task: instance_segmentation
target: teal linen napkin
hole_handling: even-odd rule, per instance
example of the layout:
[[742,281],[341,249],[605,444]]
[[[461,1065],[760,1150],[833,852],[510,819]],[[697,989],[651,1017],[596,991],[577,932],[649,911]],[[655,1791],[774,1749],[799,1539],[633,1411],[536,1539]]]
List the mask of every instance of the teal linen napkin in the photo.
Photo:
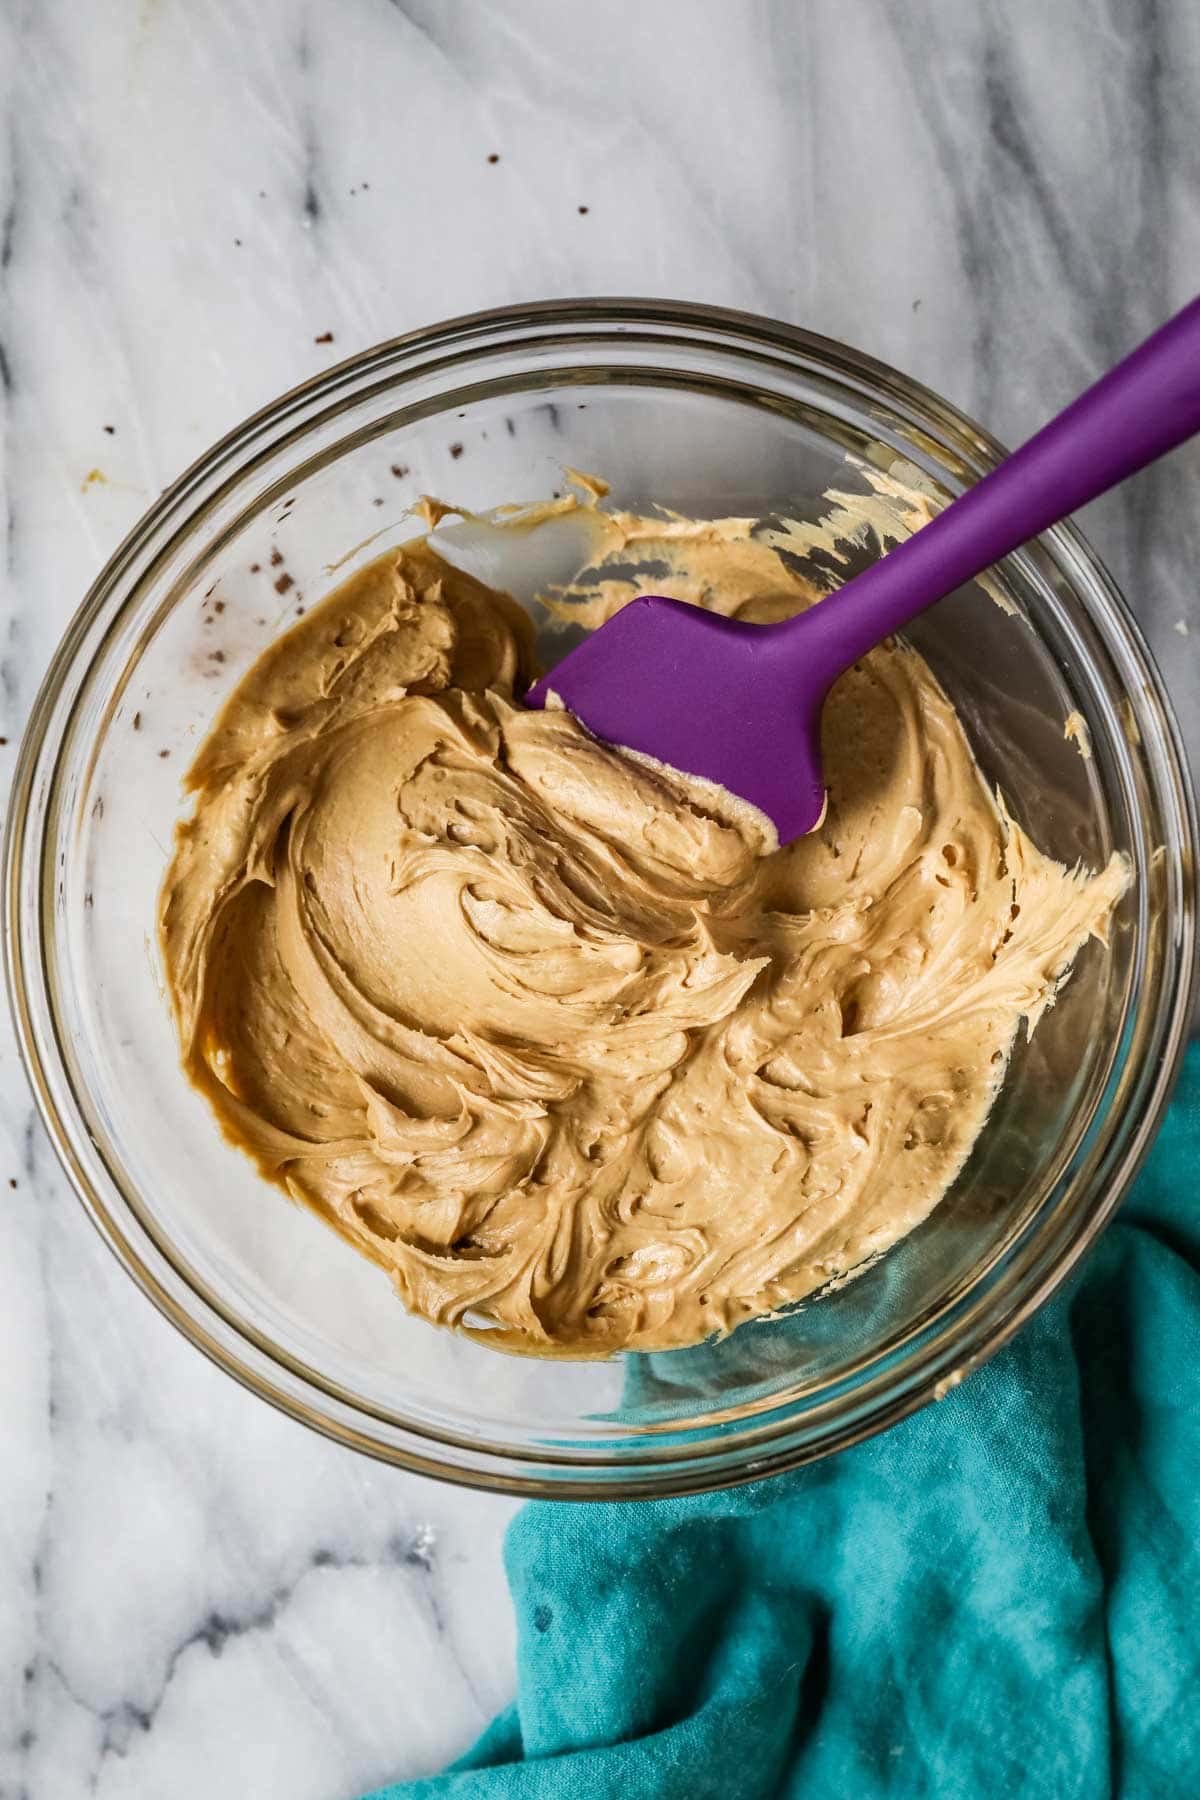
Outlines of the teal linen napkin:
[[375,1800],[725,1800],[729,1796],[899,1796],[1176,1797],[1200,1791],[1200,1045],[1191,1049],[1175,1103],[1135,1190],[1075,1281],[1003,1352],[954,1394],[877,1439],[798,1473],[728,1493],[643,1504],[532,1503],[512,1523],[505,1554],[518,1625],[518,1701],[447,1774],[383,1789]]

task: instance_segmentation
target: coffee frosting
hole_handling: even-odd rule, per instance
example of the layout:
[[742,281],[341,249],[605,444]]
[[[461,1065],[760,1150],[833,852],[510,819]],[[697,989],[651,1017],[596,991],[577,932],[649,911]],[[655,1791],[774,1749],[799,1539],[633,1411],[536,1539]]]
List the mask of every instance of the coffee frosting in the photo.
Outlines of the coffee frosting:
[[[526,712],[516,698],[536,669],[527,613],[440,555],[434,534],[388,551],[352,576],[261,656],[233,693],[187,777],[195,812],[181,827],[161,898],[160,937],[187,1073],[258,1168],[386,1269],[411,1310],[514,1350],[581,1355],[687,1345],[793,1301],[863,1265],[925,1218],[954,1179],[983,1124],[1022,1021],[1032,1030],[1089,934],[1101,939],[1128,872],[1118,858],[1097,875],[1049,861],[987,790],[954,710],[921,657],[896,641],[874,650],[834,688],[823,723],[830,806],[816,833],[771,854],[750,817],[712,791],[599,744],[565,711]],[[494,517],[495,529],[525,531],[572,512],[586,529],[590,573],[550,601],[556,613],[595,626],[640,588],[630,561],[652,564],[654,590],[754,619],[778,619],[817,599],[792,556],[823,544],[836,563],[856,532],[894,535],[922,522],[924,503],[876,475],[873,496],[842,499],[822,526],[604,513],[594,481],[549,507]]]

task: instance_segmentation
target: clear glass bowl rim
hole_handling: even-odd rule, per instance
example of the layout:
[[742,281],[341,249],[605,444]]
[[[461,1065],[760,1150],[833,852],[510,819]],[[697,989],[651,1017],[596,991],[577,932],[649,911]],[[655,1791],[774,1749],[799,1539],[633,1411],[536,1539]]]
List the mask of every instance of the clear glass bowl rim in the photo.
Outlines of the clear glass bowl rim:
[[786,1406],[757,1417],[741,1437],[662,1445],[647,1437],[645,1455],[530,1454],[380,1417],[354,1404],[204,1295],[145,1230],[87,1129],[62,1054],[46,947],[54,877],[45,852],[57,842],[58,764],[73,707],[94,660],[80,656],[98,630],[136,608],[162,554],[266,458],[344,406],[442,366],[461,375],[476,356],[546,344],[599,346],[666,336],[828,378],[886,406],[978,477],[1006,454],[998,442],[942,398],[895,370],[833,339],[753,314],[689,303],[635,299],[548,300],[460,316],[382,343],[289,390],[228,433],[159,496],[103,568],[64,634],[31,711],[15,772],[4,847],[3,932],[6,974],[20,1051],[38,1108],[63,1167],[102,1237],[153,1304],[203,1352],[257,1395],[335,1440],[407,1469],[487,1490],[560,1498],[641,1498],[724,1487],[794,1467],[873,1435],[943,1394],[1000,1348],[1061,1284],[1113,1214],[1143,1160],[1168,1101],[1186,1043],[1200,973],[1196,955],[1196,812],[1178,726],[1140,629],[1104,567],[1074,525],[1055,527],[1038,544],[1088,606],[1088,617],[1139,680],[1128,684],[1141,739],[1136,749],[1168,851],[1170,904],[1150,924],[1159,934],[1156,989],[1142,1018],[1132,1104],[1106,1123],[1106,1153],[1088,1162],[1092,1177],[1048,1246],[1035,1231],[974,1306],[965,1324],[950,1307],[948,1329],[918,1338],[919,1351],[867,1396],[855,1390],[797,1414]]

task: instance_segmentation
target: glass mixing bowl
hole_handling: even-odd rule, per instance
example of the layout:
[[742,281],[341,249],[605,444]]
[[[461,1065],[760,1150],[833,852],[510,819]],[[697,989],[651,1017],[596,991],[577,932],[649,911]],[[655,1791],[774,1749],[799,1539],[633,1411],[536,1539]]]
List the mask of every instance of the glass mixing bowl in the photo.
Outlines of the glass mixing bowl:
[[[553,1362],[503,1355],[406,1315],[382,1273],[254,1174],[181,1074],[154,938],[155,902],[180,804],[179,779],[223,700],[272,636],[335,579],[415,529],[405,512],[424,491],[476,508],[552,494],[567,464],[605,474],[620,505],[664,504],[688,512],[818,517],[827,488],[867,491],[861,463],[914,476],[953,497],[997,461],[999,447],[938,397],[842,345],[750,316],[655,302],[550,303],[453,321],[372,350],[288,394],[233,432],[161,497],[104,570],[69,629],[33,711],[17,774],[7,845],[7,957],[18,1028],[35,1094],[57,1150],[95,1223],[140,1286],[197,1346],[263,1397],[341,1441],[408,1467],[479,1486],[562,1496],[641,1496],[700,1489],[764,1475],[852,1443],[944,1393],[998,1347],[1063,1279],[1124,1194],[1164,1107],[1186,1033],[1194,974],[1194,819],[1177,735],[1158,674],[1119,594],[1077,531],[1060,527],[1001,568],[1010,614],[975,587],[942,601],[910,633],[958,705],[983,767],[1042,847],[1067,863],[1125,851],[1137,877],[1114,922],[1110,951],[1088,945],[1059,1003],[1015,1054],[1004,1090],[959,1182],[923,1226],[855,1281],[793,1312],[694,1349],[601,1362]],[[1086,721],[1091,758],[1063,736],[1070,712]]]

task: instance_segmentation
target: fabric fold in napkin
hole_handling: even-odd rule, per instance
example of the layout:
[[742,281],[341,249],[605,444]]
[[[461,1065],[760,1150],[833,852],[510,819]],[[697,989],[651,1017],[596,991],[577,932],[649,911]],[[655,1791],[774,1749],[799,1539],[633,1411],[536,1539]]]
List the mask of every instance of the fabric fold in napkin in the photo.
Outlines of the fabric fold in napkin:
[[1200,1046],[1192,1046],[1170,1115],[1131,1196],[1074,1281],[1005,1350],[954,1393],[879,1438],[794,1474],[726,1493],[644,1504],[531,1503],[512,1524],[505,1554],[518,1625],[518,1700],[449,1772],[380,1790],[373,1800],[725,1800],[729,1796],[1038,1796],[1038,1800],[1163,1797],[1200,1791]]

